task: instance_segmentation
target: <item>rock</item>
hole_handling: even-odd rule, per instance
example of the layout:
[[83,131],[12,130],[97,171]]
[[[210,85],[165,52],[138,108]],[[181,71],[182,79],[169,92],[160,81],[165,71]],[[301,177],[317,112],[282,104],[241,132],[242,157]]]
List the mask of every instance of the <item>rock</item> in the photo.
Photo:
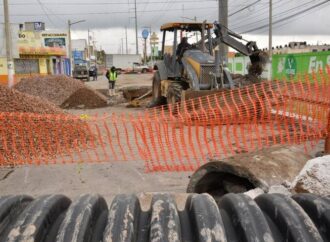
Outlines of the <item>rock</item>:
[[250,190],[244,193],[246,195],[253,199],[259,196],[260,195],[264,194],[264,191],[260,188],[256,188],[252,190]]
[[275,186],[271,186],[269,189],[268,193],[272,194],[276,193],[277,194],[281,194],[289,196],[291,196],[291,192],[285,187],[281,185],[273,185]]
[[326,155],[328,156],[319,157],[308,161],[305,166],[299,174],[294,180],[291,187],[292,190],[297,193],[313,193],[319,195],[330,195],[330,155]]

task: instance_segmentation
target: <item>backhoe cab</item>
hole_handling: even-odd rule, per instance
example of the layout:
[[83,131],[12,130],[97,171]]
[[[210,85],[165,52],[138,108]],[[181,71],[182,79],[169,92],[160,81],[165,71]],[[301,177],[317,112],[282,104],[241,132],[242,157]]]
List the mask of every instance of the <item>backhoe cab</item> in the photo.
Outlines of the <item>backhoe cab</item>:
[[[156,63],[152,89],[153,99],[148,107],[153,107],[164,104],[173,104],[185,100],[210,94],[222,89],[229,88],[234,88],[234,84],[232,80],[231,75],[219,59],[219,55],[215,53],[214,49],[220,43],[224,43],[232,47],[243,54],[250,56],[252,65],[261,61],[258,57],[260,52],[254,42],[249,42],[245,45],[233,38],[242,40],[242,37],[231,32],[224,30],[221,24],[202,23],[188,23],[183,22],[179,23],[169,23],[162,26],[161,30],[163,34],[161,56],[161,60]],[[178,53],[178,45],[183,37],[187,38],[189,43],[188,47]],[[263,67],[261,64],[258,73],[261,74]],[[216,31],[212,31],[215,27]]]

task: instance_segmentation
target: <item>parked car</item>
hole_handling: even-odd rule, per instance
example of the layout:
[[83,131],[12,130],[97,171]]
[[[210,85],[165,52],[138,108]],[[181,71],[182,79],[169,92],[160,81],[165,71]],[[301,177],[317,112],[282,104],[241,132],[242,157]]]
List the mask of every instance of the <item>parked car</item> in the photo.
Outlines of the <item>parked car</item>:
[[76,79],[89,81],[90,80],[89,76],[89,72],[87,68],[87,66],[82,65],[78,65],[74,67],[73,73],[73,77]]
[[150,71],[150,68],[146,65],[144,65],[140,63],[133,63],[133,72],[138,72],[145,73]]

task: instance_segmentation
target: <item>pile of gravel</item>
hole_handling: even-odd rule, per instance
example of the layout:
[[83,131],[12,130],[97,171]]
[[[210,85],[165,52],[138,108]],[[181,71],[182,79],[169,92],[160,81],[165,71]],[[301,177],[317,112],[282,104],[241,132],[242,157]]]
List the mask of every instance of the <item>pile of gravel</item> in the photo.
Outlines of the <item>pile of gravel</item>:
[[[75,147],[84,144],[88,143],[91,137],[86,130],[86,123],[82,120],[76,118],[71,115],[66,113],[61,109],[49,101],[33,96],[22,93],[16,90],[10,89],[4,86],[0,85],[0,132],[1,136],[0,143],[0,166],[9,166],[37,161],[44,162],[48,162],[59,154],[63,154],[72,153]],[[79,141],[79,145],[76,142]]]
[[55,75],[51,76],[40,76],[27,78],[23,78],[23,79],[13,87],[18,91],[43,98],[49,101],[62,108],[94,108],[105,107],[107,104],[107,98],[100,93],[85,85],[80,81],[64,75]]
[[27,113],[50,114],[65,114],[62,110],[52,103],[46,100],[42,100],[41,98],[25,94],[13,89],[10,89],[4,86],[0,85],[0,112],[20,112]]

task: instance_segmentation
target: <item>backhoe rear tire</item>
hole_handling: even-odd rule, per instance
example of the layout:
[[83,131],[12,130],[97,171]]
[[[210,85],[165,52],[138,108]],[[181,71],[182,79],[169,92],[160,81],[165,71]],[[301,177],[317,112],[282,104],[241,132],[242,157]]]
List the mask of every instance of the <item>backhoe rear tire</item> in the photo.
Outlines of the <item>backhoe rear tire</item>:
[[176,82],[172,82],[168,88],[167,97],[167,104],[170,105],[174,106],[177,103],[181,101],[182,92],[183,88],[181,84]]

